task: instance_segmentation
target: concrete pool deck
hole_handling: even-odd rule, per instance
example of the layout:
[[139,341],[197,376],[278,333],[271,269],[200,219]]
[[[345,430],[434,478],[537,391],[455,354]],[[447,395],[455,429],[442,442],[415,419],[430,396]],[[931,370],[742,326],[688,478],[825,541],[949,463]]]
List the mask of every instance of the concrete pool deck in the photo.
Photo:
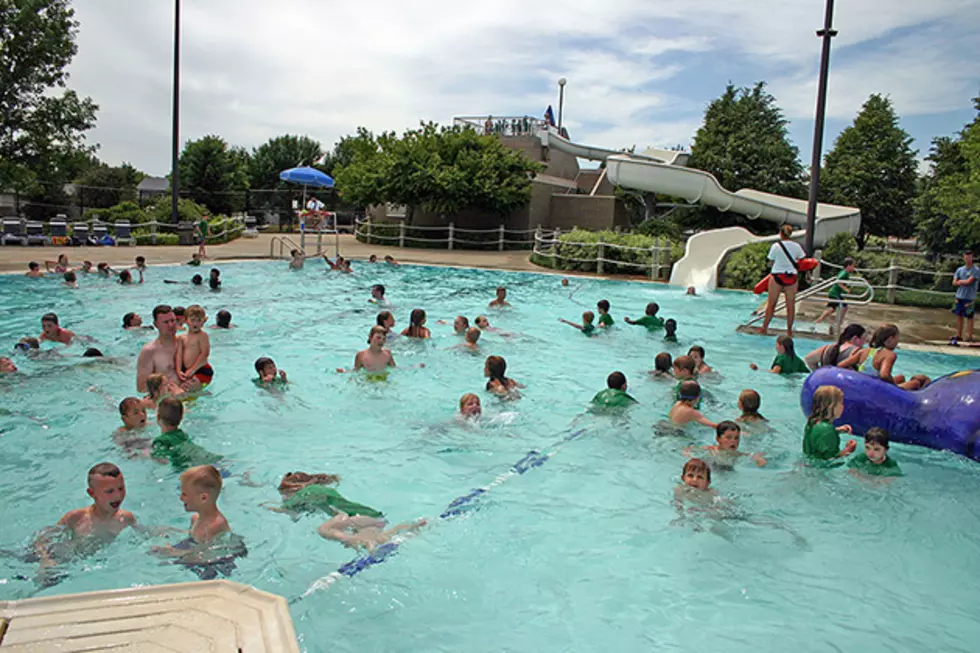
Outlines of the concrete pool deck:
[[[655,283],[646,277],[602,277],[588,273],[556,272],[531,264],[528,250],[488,251],[400,248],[358,242],[352,235],[340,235],[339,240],[340,251],[348,258],[361,259],[375,253],[379,258],[389,254],[402,263],[523,271]],[[849,320],[871,325],[888,322],[897,324],[902,332],[904,348],[965,356],[980,356],[980,348],[955,347],[939,344],[954,334],[955,319],[948,310],[876,304],[866,306],[852,306],[848,314]],[[58,253],[66,253],[74,266],[84,260],[105,261],[111,266],[132,265],[135,255],[145,256],[148,265],[168,265],[185,263],[197,250],[197,246],[103,247],[81,247],[73,248],[6,246],[0,248],[0,273],[14,274],[26,272],[28,261],[56,260]],[[218,263],[239,260],[268,259],[273,240],[284,236],[299,245],[299,234],[272,234],[264,233],[255,238],[241,238],[226,244],[207,246],[208,257],[201,266],[203,270]],[[823,306],[803,306],[800,316],[813,319]],[[323,236],[323,248],[332,256],[335,242],[333,237]],[[310,251],[315,250],[316,236],[308,236],[306,244]],[[809,335],[802,330],[797,337],[805,338]],[[980,326],[976,337],[980,338]]]

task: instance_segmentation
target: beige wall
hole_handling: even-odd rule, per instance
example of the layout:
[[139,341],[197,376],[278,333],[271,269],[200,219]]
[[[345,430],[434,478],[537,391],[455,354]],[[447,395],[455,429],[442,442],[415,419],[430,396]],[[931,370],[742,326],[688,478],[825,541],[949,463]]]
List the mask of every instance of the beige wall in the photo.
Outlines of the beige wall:
[[629,221],[624,206],[613,196],[560,195],[556,194],[551,197],[551,214],[548,227],[569,230],[575,227],[592,230],[609,229],[620,227],[624,228],[629,226]]

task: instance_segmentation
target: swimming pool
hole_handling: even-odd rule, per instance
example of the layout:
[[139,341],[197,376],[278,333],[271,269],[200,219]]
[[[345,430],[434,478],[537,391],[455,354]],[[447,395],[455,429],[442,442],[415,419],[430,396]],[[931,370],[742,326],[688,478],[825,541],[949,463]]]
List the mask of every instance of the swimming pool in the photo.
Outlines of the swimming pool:
[[[121,315],[134,310],[147,319],[154,304],[203,304],[211,319],[220,308],[232,310],[236,330],[210,331],[215,379],[208,396],[189,404],[183,427],[198,443],[229,458],[263,488],[226,483],[219,505],[250,549],[231,578],[292,598],[355,556],[350,551],[317,536],[315,516],[293,521],[259,506],[277,499],[276,485],[285,471],[338,472],[345,496],[383,510],[393,522],[425,516],[434,522],[386,562],[293,604],[292,613],[304,647],[310,651],[475,651],[790,650],[973,650],[980,639],[979,602],[980,466],[955,455],[893,444],[906,476],[886,486],[861,482],[842,471],[800,470],[800,380],[749,371],[749,361],[769,366],[773,340],[735,334],[734,327],[758,302],[744,293],[719,292],[696,298],[663,286],[577,279],[563,289],[555,276],[466,269],[356,265],[357,275],[324,274],[320,262],[291,274],[283,263],[222,264],[222,292],[161,282],[190,279],[190,268],[152,268],[145,285],[127,287],[88,277],[75,292],[54,281],[1,277],[0,341],[7,349],[23,335],[38,335],[40,314],[54,310],[68,329],[94,336],[105,355],[122,359],[83,364],[77,344],[57,360],[14,359],[24,374],[0,379],[0,454],[0,491],[4,495],[0,549],[18,549],[67,510],[87,504],[84,473],[93,463],[111,459],[126,472],[128,508],[145,524],[186,528],[188,517],[177,497],[175,473],[153,462],[126,460],[111,442],[120,398],[135,394],[135,354],[153,335],[121,331]],[[745,514],[792,528],[807,541],[800,547],[786,531],[747,523],[680,521],[670,502],[687,446],[712,442],[708,429],[693,429],[688,437],[655,437],[651,425],[666,416],[670,386],[645,377],[657,352],[683,353],[700,343],[722,378],[704,383],[714,399],[703,408],[711,419],[734,418],[739,390],[757,388],[775,431],[743,438],[742,450],[767,452],[770,466],[715,473],[713,485]],[[69,566],[66,580],[43,591],[17,576],[33,576],[35,566],[0,557],[0,597],[13,598],[196,579],[187,571],[146,554],[158,540],[127,532],[99,554]],[[399,367],[384,384],[336,373],[364,345],[377,309],[366,303],[371,283],[385,283],[401,330],[412,307],[425,307],[434,339],[424,344],[396,339],[391,346]],[[532,449],[546,450],[579,427],[587,429],[544,465],[508,480],[480,499],[477,508],[454,520],[434,520],[454,498],[491,482]],[[449,348],[460,341],[436,319],[483,314],[497,284],[507,285],[513,309],[488,313],[493,324],[516,336],[485,335],[479,356]],[[639,403],[625,419],[580,416],[590,399],[615,369],[625,372]],[[484,393],[483,360],[490,353],[507,357],[508,375],[528,385],[518,402],[501,403]],[[672,348],[621,318],[639,316],[648,301],[660,302],[662,316],[678,319],[680,343]],[[590,340],[556,320],[561,316],[576,321],[602,297],[611,301],[615,331]],[[902,351],[897,370],[937,376],[964,366],[964,359]],[[290,374],[289,390],[278,396],[253,387],[253,360],[265,354]],[[474,430],[453,421],[461,393],[473,391],[483,397],[484,421]],[[800,353],[820,344],[800,340]]]

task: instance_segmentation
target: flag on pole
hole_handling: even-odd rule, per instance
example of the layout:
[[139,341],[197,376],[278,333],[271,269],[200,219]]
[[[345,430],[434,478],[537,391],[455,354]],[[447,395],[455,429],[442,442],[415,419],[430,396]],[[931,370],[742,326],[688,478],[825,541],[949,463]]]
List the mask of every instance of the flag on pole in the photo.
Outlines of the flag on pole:
[[550,104],[545,111],[544,117],[548,124],[553,127],[557,125],[556,124],[553,110]]

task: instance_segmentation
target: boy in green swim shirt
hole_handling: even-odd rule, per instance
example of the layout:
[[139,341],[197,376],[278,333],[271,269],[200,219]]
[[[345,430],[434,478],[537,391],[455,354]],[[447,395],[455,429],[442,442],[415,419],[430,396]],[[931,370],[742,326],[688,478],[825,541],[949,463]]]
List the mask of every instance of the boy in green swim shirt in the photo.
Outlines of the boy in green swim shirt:
[[599,314],[598,325],[599,323],[599,328],[604,328],[612,326],[614,322],[613,318],[609,315],[610,303],[604,299],[597,302],[597,310]]
[[843,267],[837,275],[837,283],[833,284],[828,292],[828,299],[830,300],[822,314],[815,320],[814,324],[818,324],[830,316],[839,308],[841,312],[839,322],[843,323],[848,307],[846,302],[841,301],[843,294],[851,292],[848,286],[840,282],[849,280],[851,275],[856,271],[856,261],[851,257],[846,257],[843,262]]
[[162,434],[153,440],[150,455],[154,460],[163,463],[169,462],[175,469],[182,471],[194,466],[213,464],[221,460],[221,456],[210,452],[192,442],[187,434],[179,428],[183,415],[183,407],[180,401],[172,397],[167,397],[159,402],[157,409],[157,419]]
[[637,320],[632,320],[628,317],[624,317],[624,321],[628,324],[642,326],[646,327],[649,331],[658,330],[664,328],[664,321],[657,316],[659,309],[659,304],[652,302],[647,304],[645,311],[645,316]]
[[673,319],[667,319],[664,323],[665,332],[664,341],[667,342],[678,342],[677,335],[676,336],[677,322]]
[[581,325],[561,318],[558,321],[578,329],[584,334],[589,337],[595,335],[596,329],[595,325],[593,324],[595,317],[591,311],[585,311],[582,316],[583,323]]
[[889,442],[889,434],[884,429],[876,427],[868,430],[865,435],[864,452],[855,456],[847,463],[851,471],[873,476],[902,476],[903,474],[897,462],[888,456]]
[[625,408],[637,403],[637,400],[627,393],[627,380],[625,376],[622,372],[617,371],[610,374],[607,378],[607,388],[601,391],[595,395],[591,402],[594,407],[603,408]]

